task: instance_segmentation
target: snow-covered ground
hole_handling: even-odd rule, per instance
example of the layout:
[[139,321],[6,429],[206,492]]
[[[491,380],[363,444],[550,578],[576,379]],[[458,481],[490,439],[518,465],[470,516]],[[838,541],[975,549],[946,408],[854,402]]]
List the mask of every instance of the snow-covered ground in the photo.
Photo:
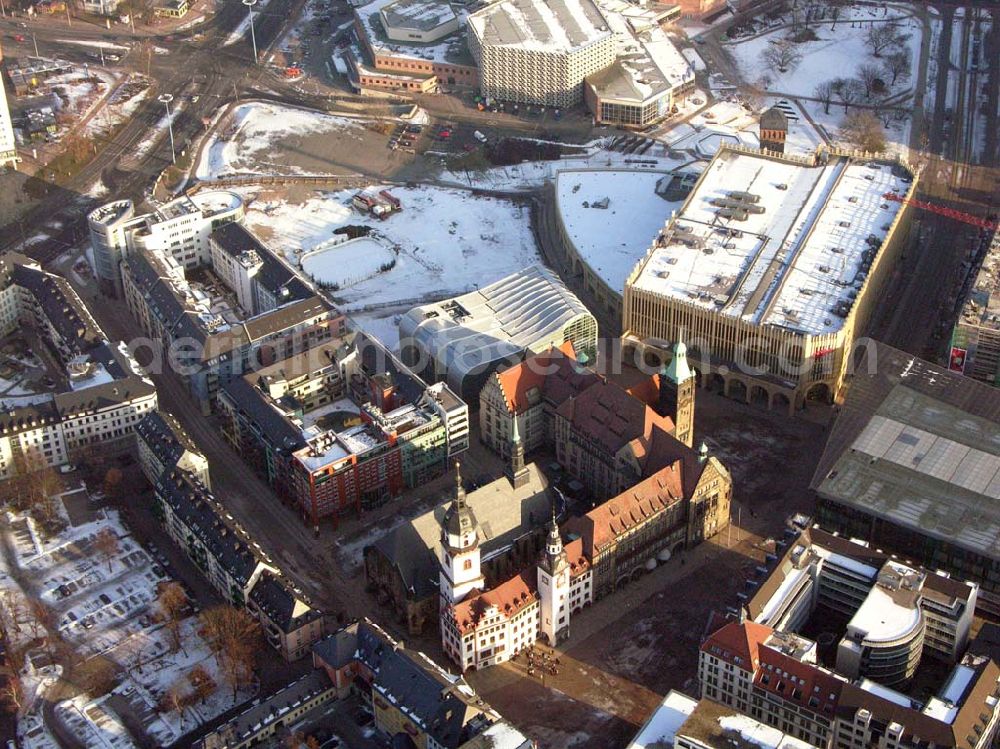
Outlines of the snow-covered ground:
[[[223,42],[223,46],[229,46],[239,41],[249,33],[251,21],[249,11],[241,22],[228,36]],[[254,23],[260,23],[259,14],[263,12],[266,8],[269,0],[259,0],[253,7]]]
[[[158,618],[156,600],[158,584],[170,580],[135,541],[113,510],[90,510],[91,520],[77,519],[78,525],[73,525],[60,500],[55,506],[66,525],[64,530],[47,537],[31,516],[8,511],[6,537],[13,555],[0,552],[0,607],[14,615],[14,625],[6,627],[9,640],[23,647],[45,635],[45,628],[36,621],[27,596],[11,573],[15,567],[33,588],[32,596],[48,610],[62,637],[84,658],[99,654],[114,661],[128,675],[113,691],[127,702],[157,746],[167,746],[192,729],[247,699],[251,695],[245,691],[233,696],[199,631],[198,621],[191,616],[182,623],[182,649],[172,653],[168,635]],[[58,704],[57,709],[81,742],[87,746],[123,749],[133,746],[119,716],[114,713],[105,697],[84,696]],[[39,749],[54,746],[40,718],[36,697],[60,675],[59,666],[47,665],[34,670],[29,662],[20,675],[29,700],[18,724],[23,745]],[[203,668],[218,688],[202,702],[186,708],[182,716],[174,709],[163,709],[159,698],[172,686],[190,692],[189,675],[195,666]],[[94,543],[99,533],[111,531],[117,540],[117,550],[105,557]],[[83,508],[91,507],[86,490],[79,488],[61,496]]]
[[368,237],[360,237],[346,242],[336,242],[327,247],[320,247],[301,257],[301,266],[304,272],[318,283],[334,284],[339,288],[345,288],[374,276],[384,267],[394,261],[396,254],[384,243]]
[[91,135],[95,135],[107,132],[131,117],[142,102],[146,100],[151,92],[148,80],[140,74],[132,74],[128,80],[119,85],[109,98],[101,111],[88,122],[84,131]]
[[[614,290],[621,292],[627,276],[651,245],[658,232],[681,204],[664,201],[655,191],[657,182],[666,175],[660,172],[614,171],[566,171],[559,174],[556,186],[559,210],[565,228],[582,259]],[[606,199],[607,207],[596,207]]]
[[[865,64],[879,64],[879,60],[874,58],[865,42],[868,26],[851,26],[850,22],[838,21],[835,31],[826,23],[813,27],[819,40],[797,44],[794,49],[803,55],[802,62],[783,73],[761,60],[761,53],[775,41],[784,38],[788,32],[787,28],[778,29],[749,40],[728,45],[728,50],[735,59],[746,81],[756,82],[768,79],[766,89],[771,92],[792,96],[812,97],[818,84],[836,77],[847,78],[855,76],[859,67]],[[917,67],[922,29],[921,23],[910,17],[898,19],[900,30],[911,35],[906,45],[915,71]]]
[[540,260],[529,224],[529,207],[506,199],[476,196],[463,189],[424,187],[391,187],[392,194],[402,201],[403,210],[383,221],[355,210],[350,203],[355,191],[315,192],[303,202],[291,203],[262,196],[251,201],[247,210],[247,223],[295,266],[302,254],[324,246],[334,237],[334,229],[348,225],[372,226],[372,236],[392,248],[396,262],[392,269],[335,291],[334,295],[344,310],[352,313],[363,327],[382,337],[391,348],[397,345],[392,317],[414,305],[471,291]]
[[299,169],[268,154],[278,141],[286,137],[328,133],[343,138],[360,137],[351,133],[364,127],[359,120],[273,104],[255,102],[242,105],[233,110],[223,131],[215,134],[204,146],[196,174],[199,179],[211,179],[230,173],[279,174],[302,173]]

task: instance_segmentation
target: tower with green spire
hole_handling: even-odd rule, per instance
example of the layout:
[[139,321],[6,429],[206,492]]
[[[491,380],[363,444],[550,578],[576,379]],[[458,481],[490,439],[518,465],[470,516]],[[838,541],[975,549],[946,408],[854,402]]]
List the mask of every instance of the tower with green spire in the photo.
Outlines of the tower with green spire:
[[689,447],[693,446],[694,432],[695,388],[695,373],[688,363],[686,346],[681,339],[674,345],[672,360],[661,369],[659,377],[659,413],[670,418],[674,421],[676,439]]

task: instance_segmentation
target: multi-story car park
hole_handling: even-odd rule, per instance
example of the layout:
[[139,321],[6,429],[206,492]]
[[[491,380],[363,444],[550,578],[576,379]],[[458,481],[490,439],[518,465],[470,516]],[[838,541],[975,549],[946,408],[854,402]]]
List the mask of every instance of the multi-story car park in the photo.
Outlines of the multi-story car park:
[[973,378],[995,385],[1000,385],[1000,232],[995,232],[973,286],[963,304],[959,317],[952,334],[949,364],[949,368]]
[[43,271],[33,260],[10,252],[0,259],[0,334],[8,335],[21,328],[28,328],[46,344],[63,368],[64,389],[58,393],[40,394],[25,405],[9,403],[0,415],[0,479],[48,467],[65,465],[92,451],[110,453],[128,449],[133,444],[133,432],[144,415],[158,406],[155,386],[141,374],[123,344],[113,348],[67,280]]
[[555,107],[569,107],[583,100],[583,80],[615,62],[616,47],[615,37],[603,12],[593,0],[510,0],[492,4],[471,14],[468,19],[468,39],[469,47],[479,67],[481,93],[490,99]]
[[910,197],[916,185],[913,174],[903,161],[880,161],[822,149],[809,156],[776,156],[745,148],[724,146],[701,176],[679,213],[668,221],[625,283],[623,318],[623,347],[652,363],[669,357],[668,344],[684,337],[703,386],[719,387],[728,395],[793,411],[810,399],[829,401],[839,398],[856,336],[863,331],[905,240],[908,207],[882,197],[887,191]]
[[168,252],[183,268],[191,269],[209,263],[209,235],[225,223],[242,221],[244,213],[243,201],[237,194],[224,191],[207,191],[177,198],[147,214],[135,215],[135,208],[131,200],[116,201],[96,208],[88,216],[91,243],[94,253],[95,273],[103,292],[118,296],[122,295],[121,261],[137,250]]

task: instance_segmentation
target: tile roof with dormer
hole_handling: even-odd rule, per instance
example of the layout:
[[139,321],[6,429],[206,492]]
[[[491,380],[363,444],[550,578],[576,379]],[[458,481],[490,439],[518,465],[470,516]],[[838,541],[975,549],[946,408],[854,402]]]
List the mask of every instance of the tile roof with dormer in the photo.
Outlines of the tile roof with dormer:
[[457,629],[463,635],[475,629],[480,621],[490,609],[495,608],[500,615],[506,618],[511,618],[530,606],[538,602],[536,569],[534,567],[515,576],[487,591],[475,593],[454,605],[449,613],[453,618]]
[[529,357],[524,361],[495,375],[506,404],[508,412],[522,414],[532,406],[544,400],[557,407],[570,397],[582,392],[595,383],[601,381],[600,375],[578,363],[572,341],[567,341],[557,348],[551,348],[545,352]]
[[742,622],[729,622],[711,634],[701,646],[701,650],[732,664],[746,671],[754,671],[759,663],[759,649],[773,632],[772,628],[749,621]]
[[616,542],[617,538],[649,520],[654,516],[685,498],[682,461],[676,461],[633,486],[624,492],[596,507],[583,516],[571,519],[565,529],[580,536],[583,552],[591,559],[599,552]]

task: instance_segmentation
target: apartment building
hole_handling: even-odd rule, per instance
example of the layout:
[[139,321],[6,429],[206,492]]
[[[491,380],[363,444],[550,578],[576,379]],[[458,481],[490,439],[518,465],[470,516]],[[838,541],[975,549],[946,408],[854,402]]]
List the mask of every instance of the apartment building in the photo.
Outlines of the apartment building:
[[133,432],[144,415],[158,406],[154,384],[144,377],[123,343],[112,347],[73,288],[62,278],[43,271],[34,260],[9,252],[0,258],[0,332],[4,336],[21,329],[36,336],[64,369],[60,376],[60,392],[40,394],[24,404],[15,399],[4,404],[0,416],[0,478],[69,463],[93,453],[116,453],[129,449],[133,443]]
[[283,578],[265,570],[253,587],[246,604],[249,611],[257,617],[261,624],[266,640],[289,661],[295,661],[309,654],[311,647],[324,635],[324,615],[314,608]]
[[[963,302],[959,316],[951,335],[949,369],[995,386],[1000,384],[1000,274],[997,261],[1000,256],[1000,232],[994,231],[974,283]],[[968,260],[975,264],[976,256],[974,249],[969,252]],[[979,232],[984,243],[987,229]]]
[[962,747],[986,749],[996,740],[1000,692],[1000,671],[992,655],[969,652],[955,665],[941,687],[930,698],[918,699],[865,678],[853,681],[816,663],[816,644],[801,637],[749,621],[732,621],[715,630],[704,642],[699,653],[699,681],[703,698],[730,708],[821,749],[892,749],[926,747]]
[[536,744],[507,722],[478,695],[462,677],[449,674],[423,654],[406,648],[368,619],[354,623],[317,643],[313,648],[313,664],[324,671],[341,693],[349,688],[357,691],[373,711],[376,729],[389,737],[394,745],[412,745],[437,749],[535,749]]
[[312,605],[304,594],[283,577],[276,564],[261,550],[260,546],[232,517],[195,475],[180,468],[164,470],[155,483],[154,515],[174,542],[191,560],[225,601],[235,606],[244,607],[260,622],[267,642],[290,662],[307,655],[311,645],[324,635],[324,614]]
[[209,236],[215,230],[228,222],[242,222],[244,214],[243,200],[237,194],[226,191],[207,191],[179,197],[146,214],[136,215],[134,204],[129,200],[114,201],[94,209],[87,217],[91,243],[94,252],[95,274],[104,293],[120,297],[122,293],[120,263],[135,251],[166,252],[183,268],[190,269],[209,264]]
[[[226,222],[207,239],[204,253],[195,257],[196,267],[211,272],[209,284],[192,283],[185,274],[187,267],[162,250],[132,252],[121,264],[122,293],[134,318],[151,340],[149,344],[159,364],[175,369],[206,414],[212,410],[221,387],[248,372],[303,352],[345,333],[346,320],[240,224]],[[221,259],[230,259],[251,252],[258,260],[241,270],[242,276],[229,273]],[[228,304],[226,291],[211,286],[214,278],[240,301],[235,307]],[[219,260],[220,273],[216,273],[215,260]]]
[[194,443],[171,414],[161,411],[154,411],[145,415],[136,427],[135,432],[140,467],[149,482],[155,484],[164,471],[176,468],[191,474],[210,490],[211,484],[207,459],[198,450]]
[[352,334],[289,358],[225,385],[219,399],[226,437],[244,457],[281,494],[296,504],[305,522],[316,528],[321,519],[369,509],[398,497],[406,486],[415,486],[442,473],[450,459],[468,447],[468,407],[442,383],[427,386],[401,365],[384,347],[366,336]]

